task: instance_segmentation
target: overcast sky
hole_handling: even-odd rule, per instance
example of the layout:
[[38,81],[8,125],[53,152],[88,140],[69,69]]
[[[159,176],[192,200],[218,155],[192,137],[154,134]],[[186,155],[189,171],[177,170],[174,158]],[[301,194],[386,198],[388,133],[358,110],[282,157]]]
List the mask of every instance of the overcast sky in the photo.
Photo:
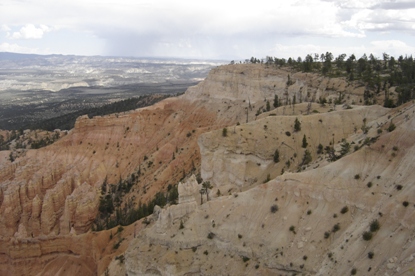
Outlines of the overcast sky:
[[0,0],[0,51],[45,54],[108,55],[116,56],[167,57],[238,60],[253,57],[259,58],[267,56],[304,58],[306,54],[331,52],[336,56],[343,53],[349,55],[353,53],[358,57],[365,53],[381,57],[383,52],[394,56],[415,54],[415,0],[273,0],[238,1],[216,0],[203,1],[167,0]]

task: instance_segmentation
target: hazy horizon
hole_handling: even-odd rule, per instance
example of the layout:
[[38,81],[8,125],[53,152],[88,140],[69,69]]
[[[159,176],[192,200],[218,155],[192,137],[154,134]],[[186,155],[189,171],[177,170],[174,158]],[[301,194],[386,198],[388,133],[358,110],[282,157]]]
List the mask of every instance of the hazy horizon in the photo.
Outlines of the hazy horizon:
[[197,2],[182,0],[172,2],[165,0],[150,1],[144,0],[137,1],[125,0],[114,2],[107,0],[100,1],[94,0],[63,0],[58,2],[49,0],[4,0],[0,5],[0,52],[73,55],[88,56],[143,57],[198,59],[211,60],[243,60],[252,56],[260,58],[268,55],[283,58],[305,56],[311,53],[324,53],[329,50],[335,56],[342,54],[361,56],[365,53],[380,57],[385,53],[394,56],[415,54],[415,2],[408,0],[371,0],[367,1],[345,0],[306,0],[275,2],[260,0],[253,3],[244,3],[233,1],[223,1]]

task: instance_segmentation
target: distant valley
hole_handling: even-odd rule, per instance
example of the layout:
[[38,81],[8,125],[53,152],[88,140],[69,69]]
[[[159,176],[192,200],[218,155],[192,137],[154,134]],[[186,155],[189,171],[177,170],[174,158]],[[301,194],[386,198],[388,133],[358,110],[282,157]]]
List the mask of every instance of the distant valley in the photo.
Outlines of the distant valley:
[[220,61],[212,61],[169,59],[158,59],[107,57],[93,56],[95,57],[52,55],[45,56],[8,53],[0,53],[0,129],[19,129],[30,128],[41,121],[86,109],[95,108],[124,99],[151,94],[179,94],[184,92],[188,87],[196,84],[206,77],[211,68],[224,63]]

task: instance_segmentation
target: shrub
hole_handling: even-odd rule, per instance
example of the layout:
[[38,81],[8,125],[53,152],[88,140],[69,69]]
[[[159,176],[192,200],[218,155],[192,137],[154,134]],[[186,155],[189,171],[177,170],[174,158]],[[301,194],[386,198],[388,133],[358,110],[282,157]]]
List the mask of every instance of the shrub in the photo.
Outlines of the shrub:
[[179,229],[183,229],[184,228],[183,221],[180,221],[180,224]]
[[374,257],[374,253],[372,252],[368,252],[368,258],[371,259]]
[[307,211],[307,215],[309,215],[313,212],[310,210],[309,210]]
[[288,131],[285,132],[285,133],[288,137],[291,136],[291,133]]
[[347,208],[349,207],[345,206],[341,209],[340,213],[341,211],[341,214],[343,214],[347,213],[349,209]]
[[241,239],[242,237],[242,235],[240,234],[238,234],[238,238]]
[[114,250],[118,249],[121,244],[122,240],[120,240],[120,241],[114,244],[113,247]]
[[380,225],[378,221],[379,220],[373,220],[370,224],[370,230],[371,232],[375,232],[379,230],[380,229]]
[[307,150],[305,150],[301,165],[306,165],[312,161],[312,157],[310,152]]
[[304,261],[308,259],[309,258],[305,255],[304,254],[303,259]]
[[368,231],[365,231],[363,234],[363,238],[366,242],[367,241],[371,240],[373,235],[372,236],[372,232]]
[[277,212],[279,208],[277,207],[279,206],[275,204],[270,207],[270,211],[273,213]]
[[222,132],[222,136],[225,137],[227,137],[227,128],[223,128]]
[[297,132],[301,130],[301,124],[299,120],[297,119],[299,118],[296,118],[294,124],[294,131]]
[[354,177],[354,179],[358,180],[359,178],[360,180],[360,175],[358,174],[357,173]]
[[120,263],[123,263],[125,259],[124,255],[118,255],[120,256],[116,256],[115,259],[115,260],[119,260]]
[[243,263],[244,262],[246,262],[250,260],[250,258],[245,256],[242,256]]
[[388,131],[389,132],[393,132],[391,131],[395,130],[396,127],[394,123],[392,121],[387,129]]
[[296,226],[290,226],[289,231],[294,232],[292,233],[296,234],[295,227]]
[[372,187],[372,182],[368,182],[367,185],[367,187],[370,187],[368,188]]
[[263,183],[266,183],[270,181],[271,180],[270,175],[271,174],[267,174],[267,178],[265,179]]
[[404,207],[407,207],[409,205],[408,201],[405,201],[402,203]]
[[339,223],[338,223],[334,225],[332,229],[333,234],[334,233],[338,231],[339,229],[340,231],[340,227]]
[[397,185],[396,188],[398,190],[400,190],[404,187],[401,185]]
[[324,238],[327,239],[330,237],[330,232],[326,231],[324,234]]
[[207,238],[209,239],[213,239],[215,236],[215,234],[211,232],[209,232]]
[[208,251],[206,249],[203,253],[203,254],[208,255]]
[[320,143],[317,148],[317,154],[322,154],[323,152],[323,145]]
[[273,159],[275,163],[278,163],[280,161],[279,156],[279,151],[277,148],[274,153]]
[[354,267],[351,271],[351,275],[356,275],[357,271],[356,267],[355,269]]

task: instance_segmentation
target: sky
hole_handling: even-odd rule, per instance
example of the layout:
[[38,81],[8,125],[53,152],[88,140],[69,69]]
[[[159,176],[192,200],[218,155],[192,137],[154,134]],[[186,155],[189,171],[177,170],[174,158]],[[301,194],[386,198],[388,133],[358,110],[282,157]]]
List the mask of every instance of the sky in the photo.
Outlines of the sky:
[[150,57],[167,57],[199,59],[242,60],[252,57],[262,58],[269,56],[281,58],[304,57],[308,54],[331,52],[335,56],[342,54],[361,56],[365,53],[381,58],[384,52],[395,57],[415,54],[415,0],[291,0],[281,1],[257,0],[253,1],[203,0],[197,1],[171,0],[0,0],[0,51],[23,53]]

